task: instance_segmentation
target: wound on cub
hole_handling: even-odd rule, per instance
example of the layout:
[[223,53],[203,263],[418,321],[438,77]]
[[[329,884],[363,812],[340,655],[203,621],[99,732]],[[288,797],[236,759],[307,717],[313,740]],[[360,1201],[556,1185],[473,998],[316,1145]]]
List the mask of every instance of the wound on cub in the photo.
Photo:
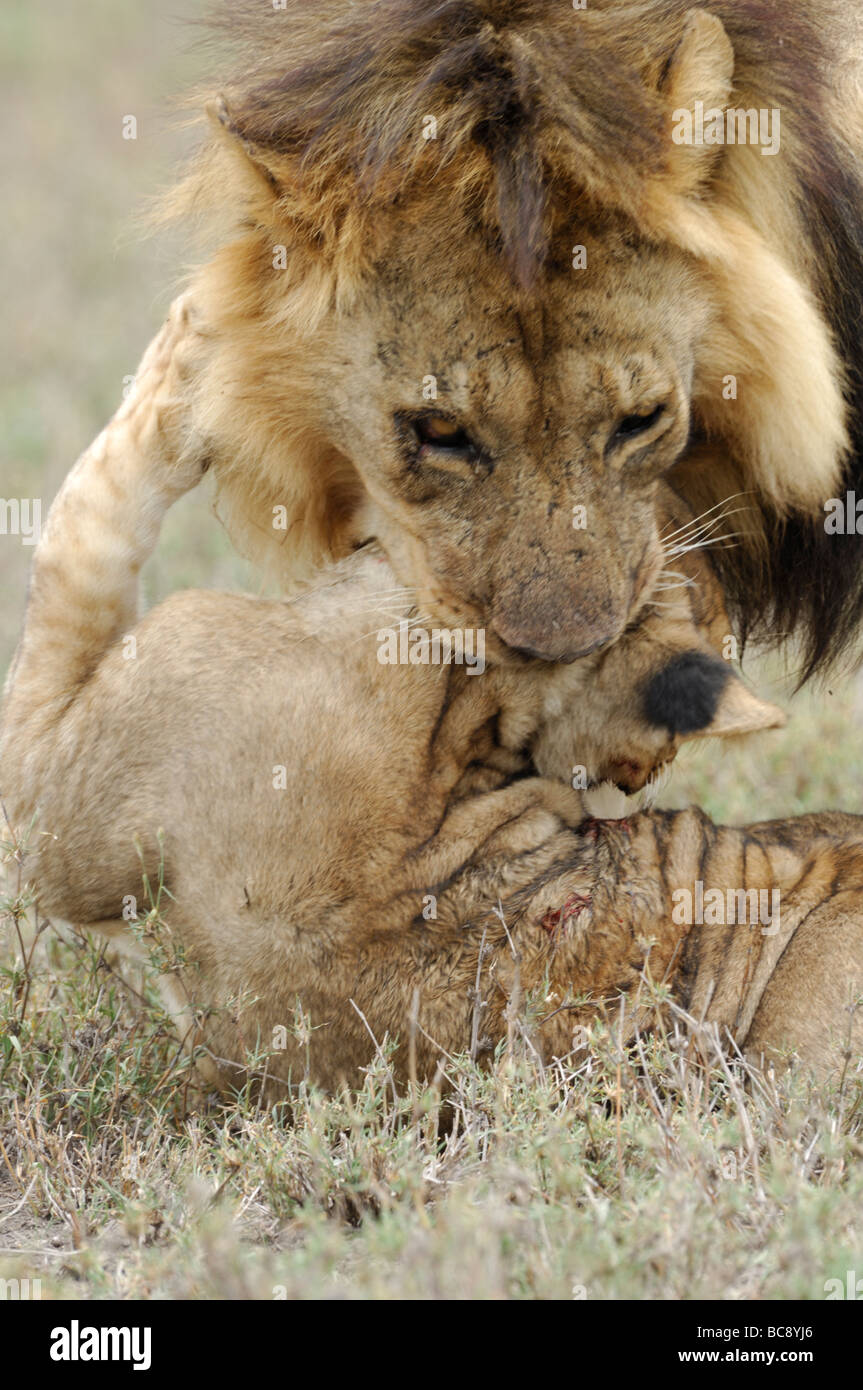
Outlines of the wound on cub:
[[537,923],[540,927],[553,937],[561,928],[565,929],[569,921],[579,916],[583,911],[591,906],[592,898],[587,894],[572,893],[560,909],[549,909]]
[[730,677],[729,668],[719,659],[697,650],[689,650],[681,653],[653,676],[646,685],[643,695],[643,711],[649,722],[656,727],[665,727],[671,736],[694,733],[709,726],[715,717],[720,698]]

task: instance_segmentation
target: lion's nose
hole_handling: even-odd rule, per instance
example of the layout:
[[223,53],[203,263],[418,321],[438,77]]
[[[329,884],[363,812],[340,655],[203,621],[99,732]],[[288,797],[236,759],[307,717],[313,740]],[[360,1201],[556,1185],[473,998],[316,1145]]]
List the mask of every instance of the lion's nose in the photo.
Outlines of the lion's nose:
[[625,577],[602,562],[604,557],[584,556],[583,551],[573,552],[557,565],[543,548],[539,551],[530,550],[528,563],[514,565],[494,587],[488,619],[489,627],[506,646],[547,662],[572,663],[613,643],[625,627],[632,595]]

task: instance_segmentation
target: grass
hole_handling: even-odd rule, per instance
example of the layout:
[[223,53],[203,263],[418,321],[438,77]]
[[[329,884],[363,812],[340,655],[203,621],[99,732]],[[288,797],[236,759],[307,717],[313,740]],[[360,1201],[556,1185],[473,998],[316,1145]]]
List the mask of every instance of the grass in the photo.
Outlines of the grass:
[[[17,871],[20,848],[8,837],[2,850],[9,883],[0,916],[0,1278],[42,1278],[43,1296],[155,1298],[823,1298],[825,1280],[863,1269],[862,1073],[851,1063],[841,1087],[814,1090],[803,1076],[756,1077],[740,1061],[721,1059],[711,1036],[680,1014],[673,1029],[621,1050],[612,1026],[596,1030],[585,1063],[542,1072],[513,1044],[486,1074],[461,1057],[450,1065],[451,1111],[427,1091],[393,1100],[384,1057],[374,1062],[358,1091],[329,1098],[304,1090],[292,1114],[261,1110],[250,1093],[226,1103],[198,1090],[145,975],[119,972],[103,946],[39,920]],[[2,358],[0,495],[50,499],[77,453],[106,421],[170,297],[182,253],[175,243],[136,241],[133,216],[168,175],[185,142],[163,117],[171,97],[194,77],[197,60],[171,16],[197,13],[193,0],[91,0],[87,7],[8,7],[0,16],[0,99],[17,138],[0,147],[8,198]],[[717,818],[738,821],[833,806],[859,810],[861,686],[851,678],[794,700],[788,730],[718,752],[715,746],[682,754],[666,803],[700,802]],[[187,584],[244,587],[250,578],[198,495],[175,508],[144,581],[150,602]],[[0,669],[10,658],[22,615],[30,551],[13,537],[0,537]],[[773,664],[752,668],[774,694],[781,674]],[[138,115],[139,139],[122,141],[121,116]]]
[[[764,1077],[723,1052],[712,1032],[676,1010],[673,1025],[621,1048],[612,1023],[594,1029],[586,1062],[540,1069],[525,1046],[502,1047],[487,1073],[462,1056],[448,1065],[449,1107],[431,1090],[394,1098],[384,1048],[357,1089],[331,1098],[304,1087],[289,1115],[282,1106],[263,1111],[250,1090],[227,1102],[200,1090],[157,1001],[151,973],[117,969],[105,945],[39,919],[19,870],[21,844],[3,843],[9,893],[0,903],[0,1126],[0,1278],[41,1278],[45,1295],[99,1298],[457,1298],[820,1299],[827,1281],[863,1267],[863,1067],[852,1057],[839,1084],[820,1089],[794,1070]],[[714,806],[726,794],[750,813],[794,788],[807,804],[818,781],[839,776],[822,728],[813,716],[797,730],[795,759],[763,740],[711,763],[705,749],[678,779],[697,787],[711,777]],[[164,963],[157,899],[138,933]],[[851,708],[829,707],[840,725]],[[775,792],[767,779],[774,766],[781,785]]]
[[714,1034],[678,1010],[671,1025],[622,1049],[612,1024],[596,1028],[586,1062],[540,1069],[517,1039],[501,1048],[490,1071],[482,1072],[465,1057],[451,1059],[449,1107],[430,1089],[394,1097],[385,1048],[356,1090],[329,1097],[303,1087],[290,1115],[281,1106],[263,1111],[248,1091],[228,1103],[200,1093],[146,981],[124,982],[100,946],[61,927],[18,934],[30,904],[25,891],[2,904],[19,947],[7,955],[0,1021],[0,1278],[41,1278],[44,1291],[58,1297],[211,1299],[264,1298],[574,1299],[821,1298],[825,1282],[861,1265],[863,1075],[852,1067],[832,1090],[817,1089],[792,1070],[779,1076],[754,1074],[741,1059],[727,1060]]

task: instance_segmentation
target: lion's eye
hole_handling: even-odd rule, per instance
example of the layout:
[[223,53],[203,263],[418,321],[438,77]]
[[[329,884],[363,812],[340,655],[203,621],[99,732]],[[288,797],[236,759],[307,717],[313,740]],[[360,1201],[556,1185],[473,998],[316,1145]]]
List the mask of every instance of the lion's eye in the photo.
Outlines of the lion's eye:
[[661,418],[665,412],[665,405],[660,403],[651,412],[627,415],[620,420],[613,433],[610,441],[613,445],[633,439],[651,429]]
[[456,426],[442,416],[427,416],[414,421],[414,428],[420,444],[436,449],[464,453],[475,453],[476,449],[470,437],[464,429]]

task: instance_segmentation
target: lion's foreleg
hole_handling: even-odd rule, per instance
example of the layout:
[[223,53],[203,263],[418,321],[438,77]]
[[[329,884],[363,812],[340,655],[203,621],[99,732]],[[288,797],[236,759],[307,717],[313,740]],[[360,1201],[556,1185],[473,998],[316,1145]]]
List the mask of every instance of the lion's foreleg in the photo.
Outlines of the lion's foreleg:
[[531,778],[456,803],[448,812],[433,838],[413,852],[403,867],[403,888],[420,890],[451,877],[478,853],[520,855],[537,848],[564,826],[577,826],[585,815],[581,795],[563,784],[540,778]]

